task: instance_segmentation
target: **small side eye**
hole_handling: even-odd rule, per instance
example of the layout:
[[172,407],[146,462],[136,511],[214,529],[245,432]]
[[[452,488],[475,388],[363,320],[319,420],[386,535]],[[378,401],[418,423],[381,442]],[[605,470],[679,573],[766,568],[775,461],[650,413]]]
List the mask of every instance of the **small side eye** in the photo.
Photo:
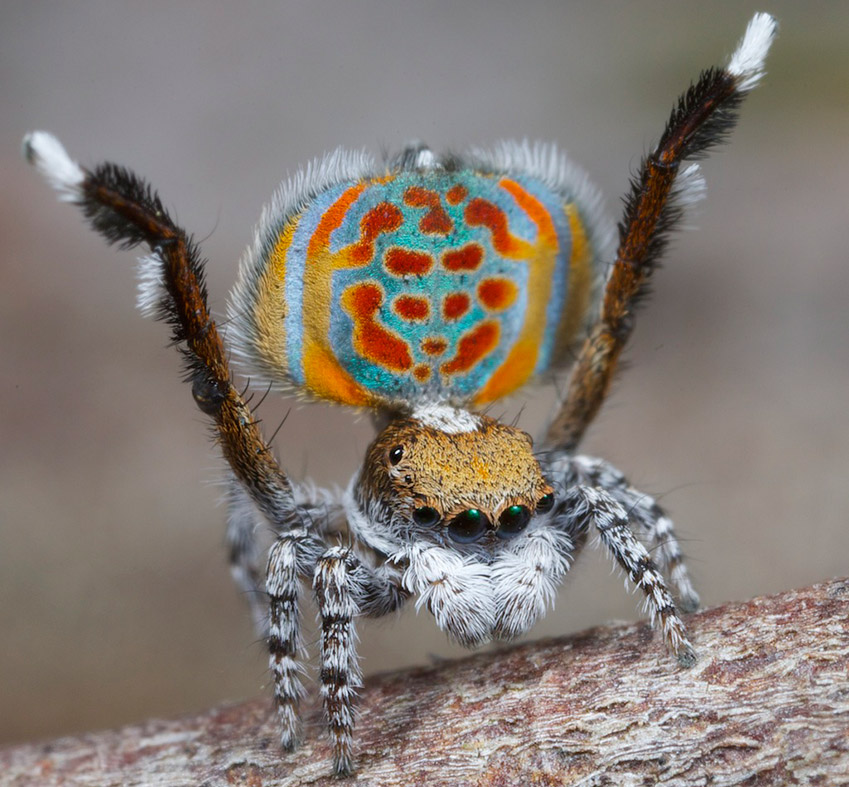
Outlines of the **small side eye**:
[[422,526],[429,527],[436,525],[441,519],[439,512],[435,509],[431,507],[421,507],[413,510],[413,520],[418,524]]
[[504,510],[499,518],[499,526],[496,533],[500,538],[507,539],[513,538],[525,530],[530,520],[530,511],[526,506],[518,505],[513,505]]
[[489,519],[484,513],[477,509],[468,509],[454,517],[448,525],[448,534],[455,541],[461,543],[468,543],[473,542],[479,539],[487,529],[489,525]]
[[554,502],[554,496],[552,493],[548,493],[541,498],[538,502],[536,508],[536,513],[547,513],[553,508]]
[[392,465],[397,465],[403,457],[404,453],[404,448],[401,444],[392,448],[389,452],[388,456],[389,460]]

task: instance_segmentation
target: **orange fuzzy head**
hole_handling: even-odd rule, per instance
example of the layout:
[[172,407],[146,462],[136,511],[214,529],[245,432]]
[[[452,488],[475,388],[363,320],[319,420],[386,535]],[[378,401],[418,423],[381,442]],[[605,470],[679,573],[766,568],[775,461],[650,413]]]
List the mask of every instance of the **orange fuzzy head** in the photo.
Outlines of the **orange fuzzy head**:
[[407,519],[416,529],[431,530],[441,542],[445,536],[451,541],[466,543],[512,537],[525,530],[534,511],[550,507],[552,488],[545,480],[533,450],[533,440],[525,432],[492,419],[445,407],[420,410],[391,422],[378,436],[369,448],[360,482],[361,491],[371,500],[378,501]]

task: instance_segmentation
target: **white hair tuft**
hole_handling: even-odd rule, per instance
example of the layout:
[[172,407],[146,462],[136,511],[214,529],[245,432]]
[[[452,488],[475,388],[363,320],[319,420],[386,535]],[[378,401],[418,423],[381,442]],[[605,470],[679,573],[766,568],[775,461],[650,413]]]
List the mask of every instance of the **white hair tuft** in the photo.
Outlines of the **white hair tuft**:
[[78,202],[82,196],[81,188],[85,178],[85,171],[70,158],[60,141],[53,135],[44,131],[34,131],[23,137],[22,152],[27,161],[32,164],[59,194],[60,201]]
[[162,299],[166,294],[164,282],[164,261],[160,253],[154,252],[149,255],[138,258],[136,271],[137,275],[137,287],[136,306],[144,317],[153,318],[157,317],[157,310]]
[[755,14],[750,21],[743,36],[736,50],[730,59],[726,70],[732,75],[739,79],[737,89],[742,92],[748,92],[756,86],[764,74],[764,62],[773,41],[777,33],[777,22],[771,15],[763,12]]

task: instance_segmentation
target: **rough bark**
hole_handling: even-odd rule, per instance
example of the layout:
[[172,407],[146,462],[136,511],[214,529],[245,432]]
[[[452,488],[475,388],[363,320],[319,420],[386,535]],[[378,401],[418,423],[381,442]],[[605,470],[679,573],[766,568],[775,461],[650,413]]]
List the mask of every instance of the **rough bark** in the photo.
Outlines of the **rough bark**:
[[690,616],[688,623],[701,657],[691,670],[679,670],[646,625],[619,625],[475,656],[464,660],[372,677],[362,690],[358,774],[344,781],[330,777],[329,749],[316,706],[307,710],[307,740],[295,754],[284,754],[278,749],[276,725],[268,697],[172,721],[153,721],[121,729],[0,750],[0,785],[89,785],[246,786],[343,784],[398,785],[832,785],[849,783],[849,580],[843,579],[747,602],[729,604]]

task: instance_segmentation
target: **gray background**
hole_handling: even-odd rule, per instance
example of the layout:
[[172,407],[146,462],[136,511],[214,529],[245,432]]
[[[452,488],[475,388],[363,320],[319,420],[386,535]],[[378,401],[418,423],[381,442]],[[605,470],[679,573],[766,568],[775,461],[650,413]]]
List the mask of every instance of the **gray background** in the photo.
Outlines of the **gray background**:
[[[725,61],[753,11],[766,6],[783,23],[765,81],[746,104],[733,142],[705,164],[710,196],[695,220],[700,230],[679,235],[633,338],[628,369],[583,447],[616,462],[642,488],[658,493],[675,518],[705,602],[713,605],[847,573],[849,331],[847,237],[849,190],[849,12],[845,3],[751,3],[379,2],[193,3],[5,1],[0,8],[0,158],[3,171],[0,378],[0,740],[21,740],[190,711],[268,691],[264,656],[224,563],[218,459],[166,342],[166,329],[134,312],[133,255],[110,250],[19,161],[19,137],[32,127],[52,130],[86,164],[110,157],[148,176],[183,223],[204,240],[214,309],[220,311],[250,229],[280,178],[336,145],[393,148],[413,136],[442,148],[523,136],[557,141],[591,172],[615,210],[631,169],[660,132],[676,94],[705,66]],[[266,403],[261,414],[272,428],[290,406],[294,410],[275,442],[287,468],[325,483],[346,481],[371,438],[369,422],[336,408]],[[591,551],[578,563],[552,613],[533,635],[552,635],[637,613],[606,559]],[[366,673],[456,654],[426,614],[362,625],[361,638]],[[537,432],[551,404],[550,391],[527,391],[507,409],[526,405],[521,424]]]

